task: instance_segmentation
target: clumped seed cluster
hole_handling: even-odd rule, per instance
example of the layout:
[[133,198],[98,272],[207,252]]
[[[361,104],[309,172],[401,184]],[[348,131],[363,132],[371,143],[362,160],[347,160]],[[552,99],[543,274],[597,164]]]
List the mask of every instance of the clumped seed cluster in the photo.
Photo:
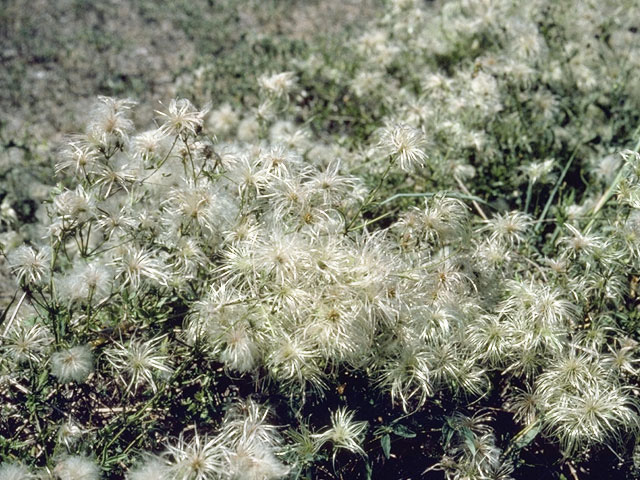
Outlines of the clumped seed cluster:
[[[100,97],[83,133],[71,138],[60,152],[56,170],[69,181],[51,191],[42,241],[5,249],[5,260],[20,286],[0,323],[2,424],[9,434],[0,479],[49,478],[72,480],[125,476],[131,480],[167,478],[181,480],[307,478],[323,475],[367,475],[391,460],[393,445],[400,437],[422,444],[419,473],[439,471],[448,479],[517,478],[527,456],[555,448],[557,469],[588,462],[608,448],[621,460],[616,467],[633,474],[632,454],[639,431],[636,276],[640,262],[640,153],[637,76],[640,69],[639,8],[628,1],[623,15],[619,2],[529,2],[462,0],[426,7],[413,0],[394,0],[366,32],[350,40],[347,70],[338,56],[316,54],[293,62],[291,72],[266,72],[258,78],[259,98],[250,106],[195,107],[189,99],[176,99],[158,109],[155,127],[139,131],[132,120],[133,100]],[[360,384],[362,396],[343,394]]]

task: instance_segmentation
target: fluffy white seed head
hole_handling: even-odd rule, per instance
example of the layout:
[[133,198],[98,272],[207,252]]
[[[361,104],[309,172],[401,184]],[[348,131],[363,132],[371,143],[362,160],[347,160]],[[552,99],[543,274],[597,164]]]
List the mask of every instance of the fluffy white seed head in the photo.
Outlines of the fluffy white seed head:
[[195,136],[201,131],[206,114],[209,109],[198,110],[193,106],[189,100],[183,98],[181,99],[175,99],[171,101],[166,111],[155,111],[164,121],[160,128],[160,132],[164,135],[169,136],[179,136],[185,138],[188,136]]
[[168,356],[165,351],[163,343],[164,339],[160,337],[151,339],[146,341],[135,339],[123,344],[116,342],[114,347],[106,350],[105,354],[107,361],[113,368],[116,376],[125,386],[127,392],[134,391],[143,386],[150,386],[153,391],[157,391],[157,380],[170,375],[172,370]]
[[380,137],[379,146],[385,154],[389,156],[393,162],[397,162],[400,168],[405,171],[411,171],[416,165],[423,166],[427,156],[424,150],[425,144],[424,132],[405,124],[386,126],[380,133]]
[[144,459],[140,464],[130,470],[126,475],[127,480],[162,480],[170,478],[171,471],[165,460],[156,456],[150,456]]
[[9,266],[11,270],[17,277],[18,281],[33,284],[40,282],[50,269],[50,254],[49,249],[44,248],[37,251],[33,248],[27,245],[23,245],[9,253],[8,258]]
[[224,472],[224,464],[223,460],[224,448],[217,438],[211,438],[205,435],[199,435],[196,430],[194,437],[190,441],[186,441],[182,434],[175,445],[169,444],[163,455],[169,465],[170,478],[177,480],[208,480],[214,478],[219,478]]
[[0,465],[0,480],[28,480],[36,478],[30,471],[28,468],[20,463],[14,462],[8,462]]
[[57,479],[62,480],[98,480],[100,477],[100,470],[93,460],[84,456],[77,455],[73,456],[69,456],[58,462],[54,469],[54,473]]
[[18,363],[24,363],[30,361],[37,362],[41,360],[47,349],[53,341],[53,337],[46,327],[36,324],[30,325],[25,322],[20,322],[12,327],[7,333],[2,342],[2,352],[9,357]]
[[285,477],[289,472],[289,468],[280,462],[275,456],[271,449],[265,445],[253,442],[242,442],[229,452],[227,458],[229,466],[229,473],[230,477],[235,479],[258,480],[271,480]]
[[65,445],[66,449],[71,449],[80,439],[83,434],[87,431],[70,418],[62,424],[58,430],[57,437],[58,443]]
[[61,383],[68,383],[74,381],[80,383],[86,380],[93,370],[93,355],[88,345],[79,345],[66,350],[58,351],[51,356],[51,372]]
[[225,137],[231,134],[238,124],[239,122],[239,114],[228,104],[222,104],[219,108],[212,110],[207,119],[207,127],[218,137]]
[[345,407],[341,407],[331,413],[331,427],[324,432],[314,436],[320,444],[329,441],[333,444],[334,450],[334,460],[337,450],[342,449],[365,456],[365,452],[361,445],[365,433],[368,428],[368,423],[364,421],[354,421],[355,411],[348,411]]
[[289,92],[296,86],[296,78],[294,72],[281,72],[283,73],[270,74],[265,74],[259,77],[258,82],[261,89],[267,94],[277,98],[281,98],[289,94]]

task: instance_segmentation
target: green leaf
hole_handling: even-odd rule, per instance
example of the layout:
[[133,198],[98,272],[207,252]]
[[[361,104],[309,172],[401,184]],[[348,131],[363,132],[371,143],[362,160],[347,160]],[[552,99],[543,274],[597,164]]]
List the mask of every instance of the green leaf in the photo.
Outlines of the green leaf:
[[472,457],[475,457],[476,453],[476,446],[473,437],[466,437],[464,441],[468,448],[470,452]]
[[391,446],[390,435],[386,434],[382,436],[380,440],[383,452],[385,456],[385,458],[389,459],[390,457]]
[[397,424],[393,426],[393,432],[397,435],[404,438],[412,438],[416,437],[416,433],[409,429],[405,426],[400,424]]
[[541,426],[535,423],[531,428],[526,431],[523,435],[518,438],[514,438],[516,448],[521,449],[525,447],[531,443],[535,438],[541,430]]
[[44,370],[39,374],[37,382],[37,389],[40,390],[44,388],[47,384],[49,379],[49,374],[48,370]]

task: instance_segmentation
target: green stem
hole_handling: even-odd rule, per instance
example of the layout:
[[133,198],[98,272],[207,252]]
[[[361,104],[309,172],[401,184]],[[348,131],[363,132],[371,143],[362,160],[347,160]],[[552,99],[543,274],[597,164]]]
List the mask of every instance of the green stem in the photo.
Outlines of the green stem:
[[392,158],[390,160],[376,187],[371,191],[365,200],[361,205],[358,210],[355,214],[352,219],[345,227],[344,233],[347,234],[351,231],[351,228],[361,213],[363,213],[370,204],[378,191],[382,186],[391,169],[395,162]]
[[[154,396],[150,399],[132,415],[126,420],[118,432],[112,436],[108,443],[102,448],[102,464],[106,463],[107,457],[107,451],[111,445],[113,445],[128,428],[131,425],[145,416],[147,412],[153,405],[153,404],[166,395],[166,390],[162,389],[159,389]],[[170,384],[178,378],[180,374],[190,366],[189,362],[184,362],[174,373],[166,385]]]
[[534,231],[537,233],[542,228],[542,224],[553,202],[554,198],[568,171],[576,155],[578,150],[582,143],[578,143],[574,149],[572,153],[564,167],[551,193],[539,218],[536,226]]
[[190,163],[192,171],[192,177],[195,185],[196,181],[196,171],[195,166],[191,152],[186,138],[182,138],[182,140],[186,148]]
[[475,201],[489,206],[488,202],[487,202],[479,197],[455,192],[439,192],[435,193],[431,192],[424,193],[400,193],[396,194],[381,202],[380,205],[383,205],[399,198],[424,197],[433,197],[440,194],[451,198],[455,198],[463,200]]
[[353,228],[352,231],[356,231],[361,229],[380,220],[389,216],[393,213],[391,212],[387,212],[371,220],[369,220]]
[[528,183],[528,187],[527,188],[525,205],[524,212],[528,214],[531,199],[532,195],[533,182],[531,179]]
[[141,184],[143,183],[157,172],[164,164],[166,162],[173,151],[179,137],[177,136],[176,136],[169,150],[166,155],[163,159],[151,173],[142,179],[139,183]]
[[[613,196],[618,185],[626,173],[626,168],[621,167],[616,176],[609,187],[602,196],[598,202],[594,207],[590,217],[592,217],[584,231],[588,232],[593,225],[600,210],[605,206],[609,199]],[[634,152],[638,152],[640,148],[640,138],[633,149]]]

